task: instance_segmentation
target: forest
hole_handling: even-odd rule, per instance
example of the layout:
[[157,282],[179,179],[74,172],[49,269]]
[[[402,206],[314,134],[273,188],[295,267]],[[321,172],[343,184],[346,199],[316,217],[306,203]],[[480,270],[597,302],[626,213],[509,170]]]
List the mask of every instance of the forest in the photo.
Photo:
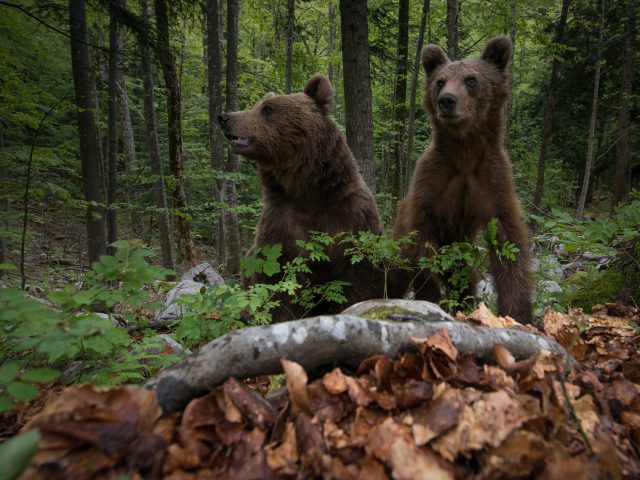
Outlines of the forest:
[[[590,2],[583,0],[203,0],[199,2],[156,0],[0,0],[0,459],[16,465],[0,478],[89,478],[97,472],[139,478],[269,478],[421,478],[425,471],[442,478],[559,478],[594,470],[610,479],[640,476],[640,380],[636,372],[640,327],[640,83],[636,0]],[[271,315],[287,295],[299,309],[296,318],[312,317],[324,303],[345,304],[348,284],[336,278],[318,286],[304,280],[321,269],[339,244],[353,265],[369,261],[387,282],[395,271],[429,271],[445,278],[438,316],[488,328],[514,327],[513,318],[497,315],[496,285],[488,273],[489,258],[517,259],[518,247],[498,239],[493,219],[478,239],[461,239],[410,266],[402,254],[406,239],[392,238],[398,203],[408,194],[416,163],[434,137],[424,106],[425,74],[420,54],[425,44],[439,44],[451,60],[477,57],[494,36],[507,36],[513,48],[507,67],[511,92],[504,109],[503,143],[510,160],[521,216],[531,237],[532,321],[510,345],[488,343],[467,362],[457,326],[411,331],[414,352],[377,349],[353,361],[337,344],[329,353],[354,368],[330,371],[284,341],[276,369],[257,360],[256,348],[241,342],[228,375],[207,371],[216,381],[185,380],[185,398],[179,402],[157,385],[185,374],[185,357],[221,365],[228,361],[207,348],[246,329],[278,327]],[[327,77],[332,87],[331,117],[347,142],[380,214],[383,232],[313,232],[295,243],[305,253],[288,262],[280,245],[253,245],[264,204],[263,183],[255,161],[232,152],[220,126],[223,113],[248,110],[269,96],[301,92],[318,73]],[[490,438],[479,438],[484,407],[519,410]],[[539,433],[524,399],[558,404],[540,414],[555,433]],[[402,312],[368,317],[374,321],[400,316],[411,325],[426,315],[419,306],[397,303]],[[142,444],[133,454],[111,446],[121,424],[135,423],[122,445]],[[553,353],[528,349],[539,331],[551,339]],[[377,445],[386,437],[411,460]],[[75,421],[82,426],[63,441],[60,431]],[[268,278],[268,282],[243,285],[243,278]],[[428,412],[408,411],[424,400]],[[90,385],[114,388],[110,397]],[[495,367],[473,363],[490,357]],[[103,412],[94,418],[86,405]],[[184,409],[183,417],[165,414]]]

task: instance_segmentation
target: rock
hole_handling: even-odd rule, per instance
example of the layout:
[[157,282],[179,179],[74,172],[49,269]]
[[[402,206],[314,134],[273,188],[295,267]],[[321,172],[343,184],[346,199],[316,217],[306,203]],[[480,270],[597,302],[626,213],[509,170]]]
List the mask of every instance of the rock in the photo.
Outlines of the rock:
[[205,284],[190,280],[182,280],[178,285],[168,292],[165,302],[165,308],[157,313],[155,319],[153,326],[169,325],[174,322],[183,312],[183,306],[175,304],[175,300],[185,295],[192,295],[198,293]]
[[180,355],[187,355],[192,353],[190,349],[187,348],[182,345],[176,340],[167,334],[161,334],[157,336],[160,339],[169,347],[170,347],[173,352]]
[[349,307],[342,312],[342,314],[358,316],[364,318],[378,320],[401,321],[414,320],[423,320],[432,322],[451,321],[455,320],[437,305],[433,303],[424,301],[397,299],[377,299],[360,302]]
[[550,293],[562,293],[563,291],[562,287],[558,284],[558,282],[551,280],[546,280],[539,283],[539,290]]
[[208,262],[204,262],[186,272],[182,277],[182,281],[188,280],[204,284],[214,285],[223,284],[224,282],[223,278],[218,273]]
[[476,290],[475,295],[480,298],[489,297],[495,297],[496,294],[493,282],[493,278],[489,275],[484,275],[479,281],[476,286]]
[[126,326],[126,321],[119,315],[110,315],[105,313],[99,312],[94,312],[91,314],[102,319],[104,319],[110,321],[114,327],[121,327]]

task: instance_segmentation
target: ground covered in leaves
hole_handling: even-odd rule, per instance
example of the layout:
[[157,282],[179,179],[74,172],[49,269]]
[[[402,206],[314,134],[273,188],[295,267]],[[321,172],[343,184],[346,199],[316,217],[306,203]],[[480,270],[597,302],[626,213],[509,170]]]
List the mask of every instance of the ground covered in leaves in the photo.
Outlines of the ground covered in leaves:
[[[416,339],[396,358],[373,357],[364,361],[357,372],[346,373],[337,368],[310,382],[301,365],[282,359],[287,385],[268,393],[261,382],[231,379],[207,396],[192,401],[184,411],[163,418],[153,392],[135,386],[100,392],[89,386],[71,386],[49,401],[40,413],[30,419],[25,429],[39,428],[43,441],[22,478],[155,478],[187,479],[212,478],[228,479],[311,478],[341,479],[558,478],[640,478],[640,355],[640,310],[616,304],[599,306],[591,317],[576,310],[567,315],[547,311],[544,323],[545,333],[571,351],[578,363],[571,366],[545,352],[517,362],[503,346],[495,345],[495,363],[479,365],[471,355],[457,351],[445,329],[426,339]],[[514,326],[512,321],[494,317],[484,308],[471,315],[474,322],[494,326]]]

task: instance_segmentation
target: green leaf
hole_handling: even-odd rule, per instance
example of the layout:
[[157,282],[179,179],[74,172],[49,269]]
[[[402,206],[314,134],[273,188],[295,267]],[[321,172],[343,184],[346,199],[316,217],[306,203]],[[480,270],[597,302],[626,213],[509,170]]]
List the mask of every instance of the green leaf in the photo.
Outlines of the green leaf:
[[47,368],[43,368],[42,369],[38,369],[30,370],[20,377],[24,380],[32,382],[49,382],[59,378],[60,372],[56,370]]
[[19,365],[15,362],[5,362],[0,368],[0,383],[6,384],[12,382],[17,376],[19,372]]
[[11,410],[13,406],[13,402],[9,397],[2,395],[0,395],[0,413],[3,413]]
[[9,384],[6,389],[9,394],[16,400],[31,400],[37,397],[37,389],[33,385],[29,383],[21,382],[17,381]]
[[23,471],[32,457],[37,451],[41,441],[41,436],[37,428],[15,436],[4,443],[0,445],[0,465],[2,465],[2,469],[0,469],[0,480],[11,480],[17,478]]
[[16,270],[17,268],[16,266],[10,263],[4,262],[5,263],[0,263],[0,270]]

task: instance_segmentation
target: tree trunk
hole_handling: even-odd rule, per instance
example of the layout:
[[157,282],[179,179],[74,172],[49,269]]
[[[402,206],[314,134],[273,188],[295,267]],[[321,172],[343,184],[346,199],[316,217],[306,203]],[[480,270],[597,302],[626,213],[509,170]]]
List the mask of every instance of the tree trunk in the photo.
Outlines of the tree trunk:
[[[540,210],[543,191],[545,170],[546,166],[546,157],[551,135],[553,114],[555,109],[558,71],[560,65],[559,56],[559,52],[553,52],[553,56],[550,80],[546,99],[543,130],[538,161],[537,176],[533,204],[535,211]],[[569,0],[563,0],[560,18],[558,23],[554,40],[554,47],[561,45],[563,38],[567,20],[569,5]]]
[[294,39],[295,17],[295,0],[287,0],[287,24],[286,47],[285,81],[285,93],[290,94],[292,90],[292,74],[293,52]]
[[[222,200],[226,205],[224,218],[225,260],[227,274],[235,275],[240,272],[240,240],[237,214],[234,210],[237,203],[236,180],[232,178],[225,183],[225,188],[221,194]],[[240,108],[237,93],[238,43],[239,6],[238,0],[227,0],[227,54],[226,77],[226,111],[236,111]],[[227,160],[226,171],[231,174],[235,174],[238,169],[238,157],[229,150]]]
[[616,162],[612,182],[611,212],[624,201],[627,195],[627,174],[630,156],[629,125],[629,103],[633,90],[633,66],[635,50],[635,44],[636,0],[626,0],[626,17],[624,31],[624,47],[621,78],[621,85],[620,106],[618,116],[618,141],[616,145]]
[[[517,0],[510,0],[510,7],[509,34],[512,44],[511,58],[509,64],[509,76],[511,80],[511,87],[513,91],[514,73],[514,64],[516,41],[516,31],[517,9]],[[509,149],[512,120],[513,101],[514,95],[509,95],[505,109],[504,145],[507,150]]]
[[[162,265],[166,268],[175,270],[175,264],[168,206],[163,174],[163,169],[158,138],[155,112],[153,86],[153,76],[150,47],[144,40],[141,44],[141,57],[143,77],[143,90],[145,130],[148,142],[151,172],[156,179],[154,185],[154,200],[157,211],[156,218],[158,225],[162,257]],[[149,23],[147,4],[147,0],[140,0],[143,23],[147,27]]]
[[[114,243],[117,239],[117,212],[116,208],[117,196],[117,166],[118,144],[117,117],[117,72],[118,66],[121,62],[121,56],[119,52],[120,45],[118,41],[118,30],[115,10],[113,5],[110,5],[109,46],[108,85],[108,161],[107,188],[107,212],[108,244]],[[110,246],[108,250],[112,254],[116,251]]]
[[335,65],[332,59],[335,50],[336,36],[336,13],[334,4],[330,2],[328,6],[329,33],[328,46],[328,50],[327,54],[329,59],[328,72],[329,79],[332,85],[334,84],[336,75],[335,69]]
[[69,15],[70,41],[73,79],[77,110],[77,118],[79,134],[81,170],[82,175],[84,196],[89,205],[86,212],[88,251],[89,262],[97,261],[100,255],[105,255],[107,237],[104,210],[104,200],[101,189],[98,148],[98,138],[94,114],[96,100],[93,95],[91,68],[88,45],[88,34],[86,18],[86,2],[82,0],[69,0]]
[[347,142],[360,166],[361,172],[365,180],[375,197],[376,189],[374,140],[373,131],[372,98],[369,56],[367,0],[340,0],[341,29],[343,66],[343,74],[345,109],[345,121]]
[[398,31],[396,57],[396,69],[393,112],[394,124],[394,141],[393,145],[394,153],[394,163],[393,194],[395,198],[399,198],[402,194],[402,186],[404,183],[403,175],[405,134],[406,130],[406,99],[408,60],[408,36],[409,14],[409,0],[400,0],[398,14]]
[[[215,175],[213,196],[217,206],[221,201],[221,191],[225,188],[222,184],[226,181],[218,177],[225,169],[224,163],[223,140],[222,132],[218,125],[217,119],[222,110],[221,71],[222,72],[219,38],[218,0],[208,0],[206,9],[207,19],[206,53],[207,57],[207,81],[209,126],[209,142],[211,161],[211,167]],[[223,209],[217,208],[218,217],[216,241],[216,249],[220,259],[224,260],[225,256],[223,233]]]
[[457,60],[459,57],[459,0],[447,0],[447,14],[446,18],[447,28],[447,43],[448,55],[451,60]]
[[429,16],[430,4],[430,0],[424,0],[420,24],[416,50],[410,87],[410,95],[408,119],[408,127],[405,157],[404,178],[402,195],[407,194],[413,170],[413,148],[415,129],[416,98],[417,94],[418,77],[420,72],[421,54],[427,20]]
[[[3,264],[7,262],[6,250],[6,239],[5,237],[8,233],[9,225],[8,221],[9,213],[9,202],[7,194],[2,195],[0,202],[1,206],[0,214],[5,218],[2,218],[2,231],[0,231],[0,264]],[[0,185],[7,181],[7,172],[6,159],[4,155],[4,121],[0,116]],[[0,269],[0,279],[2,279],[4,275],[4,269]]]
[[162,68],[167,94],[168,126],[168,138],[171,174],[174,178],[174,185],[172,193],[174,211],[176,211],[176,225],[179,249],[178,258],[190,267],[196,266],[196,250],[191,229],[188,218],[186,193],[184,187],[181,126],[181,93],[177,75],[175,57],[170,46],[168,10],[167,0],[154,0],[158,38],[158,57]]
[[584,210],[589,183],[592,165],[595,140],[595,132],[597,117],[597,111],[599,92],[601,65],[601,60],[603,44],[604,23],[605,13],[605,0],[601,0],[601,11],[599,35],[596,57],[596,66],[594,80],[594,86],[592,100],[592,105],[589,132],[587,156],[585,167],[584,177],[576,215],[577,219],[581,220],[583,217]]

